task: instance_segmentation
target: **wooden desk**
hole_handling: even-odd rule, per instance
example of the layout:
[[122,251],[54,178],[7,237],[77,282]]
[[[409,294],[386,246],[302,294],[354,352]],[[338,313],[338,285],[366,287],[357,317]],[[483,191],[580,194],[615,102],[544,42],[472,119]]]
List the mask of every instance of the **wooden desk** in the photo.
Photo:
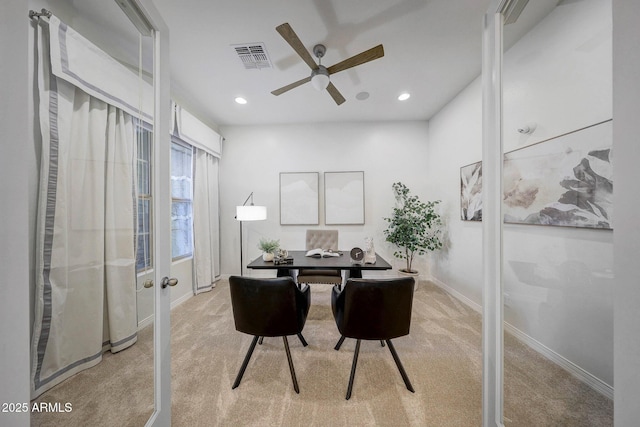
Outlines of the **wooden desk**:
[[254,269],[277,269],[277,277],[288,276],[295,277],[291,270],[308,269],[336,269],[345,270],[347,274],[345,278],[362,278],[362,270],[388,270],[393,267],[376,252],[376,264],[352,264],[350,258],[349,251],[339,251],[343,255],[336,257],[317,258],[304,256],[307,251],[288,251],[289,256],[293,258],[293,262],[289,264],[284,264],[276,265],[272,262],[264,262],[260,256],[246,266],[247,268]]

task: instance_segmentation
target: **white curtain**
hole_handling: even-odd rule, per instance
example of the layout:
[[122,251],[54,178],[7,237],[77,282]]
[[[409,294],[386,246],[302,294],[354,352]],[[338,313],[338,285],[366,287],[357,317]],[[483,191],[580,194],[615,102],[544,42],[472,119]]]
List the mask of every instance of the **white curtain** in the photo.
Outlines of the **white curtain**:
[[193,207],[194,251],[194,294],[211,290],[213,286],[219,271],[219,220],[218,168],[218,158],[200,148],[195,148],[194,186]]
[[38,70],[39,116],[42,144],[36,251],[36,280],[33,335],[31,392],[33,398],[78,372],[100,362],[104,350],[121,351],[137,341],[135,278],[135,169],[136,150],[132,117],[124,111],[88,94],[70,83],[50,73],[47,24],[42,20],[38,36]]

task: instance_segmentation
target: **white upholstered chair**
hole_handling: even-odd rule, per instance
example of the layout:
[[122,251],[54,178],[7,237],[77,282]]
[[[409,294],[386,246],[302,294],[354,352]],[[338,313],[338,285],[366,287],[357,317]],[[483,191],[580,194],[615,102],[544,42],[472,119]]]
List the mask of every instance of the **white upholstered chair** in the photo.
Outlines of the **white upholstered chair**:
[[[321,284],[342,285],[342,277],[341,270],[337,269],[301,269],[298,273],[297,280],[298,284]],[[306,230],[306,250],[321,248],[324,250],[329,250],[338,251],[338,230]]]

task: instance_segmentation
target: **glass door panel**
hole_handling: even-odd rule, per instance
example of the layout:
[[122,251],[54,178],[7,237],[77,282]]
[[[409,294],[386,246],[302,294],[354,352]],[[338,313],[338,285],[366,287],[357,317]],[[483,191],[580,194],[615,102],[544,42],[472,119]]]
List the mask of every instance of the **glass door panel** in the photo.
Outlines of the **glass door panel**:
[[612,398],[613,362],[613,246],[611,98],[611,3],[607,0],[529,2],[517,20],[504,26],[503,88],[503,223],[504,410],[504,425],[612,425]]
[[[168,412],[169,407],[159,408],[154,385],[156,376],[169,376],[169,367],[159,363],[154,355],[158,338],[158,316],[163,316],[162,324],[168,325],[168,309],[158,312],[159,281],[156,276],[169,267],[170,255],[156,254],[154,245],[167,243],[168,237],[157,238],[158,228],[154,218],[158,210],[158,203],[170,204],[163,196],[157,201],[158,182],[169,181],[169,168],[155,168],[156,159],[164,148],[169,153],[169,144],[159,145],[154,134],[155,66],[156,32],[142,34],[122,10],[134,4],[141,11],[145,2],[128,2],[124,8],[118,7],[121,2],[92,0],[84,2],[64,0],[58,1],[32,2],[35,10],[47,7],[59,20],[67,36],[77,33],[107,55],[131,86],[124,107],[108,99],[114,95],[87,82],[85,89],[71,86],[74,113],[86,107],[86,115],[74,117],[72,126],[80,125],[66,134],[60,129],[60,151],[57,170],[57,209],[49,211],[56,227],[52,228],[51,285],[52,326],[48,340],[62,348],[89,352],[93,366],[85,366],[85,359],[60,370],[74,374],[34,398],[34,404],[62,403],[67,411],[32,413],[32,425],[120,425],[126,422],[141,426],[153,418],[166,420],[161,410]],[[45,351],[42,363],[44,379],[49,356]],[[164,329],[164,341],[168,346],[168,328]],[[109,389],[109,399],[103,395]]]

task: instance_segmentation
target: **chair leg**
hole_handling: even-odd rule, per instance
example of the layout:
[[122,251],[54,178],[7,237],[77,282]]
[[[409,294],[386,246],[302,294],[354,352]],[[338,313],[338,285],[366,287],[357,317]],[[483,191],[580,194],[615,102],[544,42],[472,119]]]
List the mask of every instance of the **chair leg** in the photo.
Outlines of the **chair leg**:
[[238,387],[248,364],[257,342],[259,338],[258,336],[254,336],[253,340],[247,353],[244,360],[240,370],[237,375],[236,379],[232,387],[233,390]]
[[386,340],[386,342],[403,379],[407,389],[412,392],[415,392],[409,379],[405,371],[396,351],[391,341],[392,340]]
[[351,372],[346,396],[346,400],[349,400],[351,396],[353,385],[357,363],[359,352],[361,340],[359,338],[356,343],[356,345],[353,359]]
[[345,336],[341,336],[341,337],[337,343],[334,348],[335,350],[339,350],[345,339]]
[[264,344],[263,343],[263,341],[264,337],[262,336],[260,336],[258,343],[260,345]]
[[304,347],[308,346],[308,344],[304,338],[301,333],[298,333],[297,335],[299,339]]
[[380,340],[381,347],[385,347],[385,345],[384,340]]
[[287,338],[286,336],[283,336],[283,340],[286,353],[289,365],[291,375],[294,387],[294,389],[299,395],[299,389],[293,363]]

